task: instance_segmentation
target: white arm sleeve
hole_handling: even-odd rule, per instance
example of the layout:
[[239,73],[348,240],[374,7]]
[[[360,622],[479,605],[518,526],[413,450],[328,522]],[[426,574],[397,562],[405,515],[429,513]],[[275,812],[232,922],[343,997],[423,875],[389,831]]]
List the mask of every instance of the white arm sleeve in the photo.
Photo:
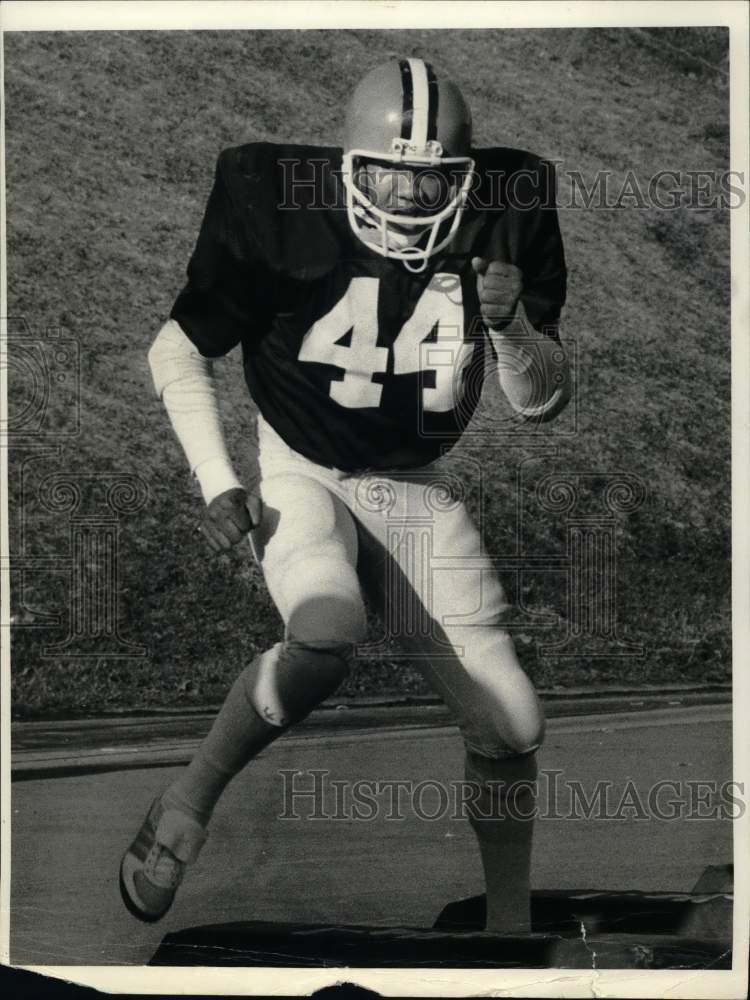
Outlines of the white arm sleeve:
[[498,363],[498,378],[503,391],[515,412],[524,419],[546,421],[555,417],[563,410],[569,401],[571,392],[571,379],[568,359],[562,345],[534,329],[519,308],[520,321],[502,332],[489,330]]
[[177,437],[186,455],[191,471],[197,477],[206,505],[223,491],[242,486],[235,473],[226,446],[221,425],[211,361],[203,357],[175,320],[169,320],[161,329],[149,351],[148,358],[156,392],[162,399]]

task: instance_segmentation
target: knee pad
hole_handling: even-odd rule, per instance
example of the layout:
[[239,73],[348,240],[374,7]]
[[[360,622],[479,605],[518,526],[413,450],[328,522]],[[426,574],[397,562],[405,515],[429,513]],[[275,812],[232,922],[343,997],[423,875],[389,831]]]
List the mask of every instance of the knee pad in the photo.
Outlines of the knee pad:
[[515,755],[521,756],[532,755],[540,748],[544,740],[546,724],[544,715],[538,700],[535,705],[527,706],[525,713],[508,721],[505,730],[505,741],[511,752]]
[[475,752],[490,758],[531,753],[540,746],[544,737],[544,711],[531,680],[519,664],[512,640],[507,633],[496,627],[454,630],[449,637],[456,647],[462,648],[453,676],[447,676],[450,684],[446,699],[455,711],[466,746]]
[[271,725],[286,727],[301,721],[322,701],[333,693],[349,674],[354,648],[350,643],[304,642],[289,638],[256,657],[244,672],[245,687],[248,699],[258,714]]
[[[298,638],[299,642],[311,647],[342,646],[363,642],[366,632],[366,617],[364,605],[360,593],[351,586],[346,577],[349,567],[338,565],[340,592],[336,592],[331,584],[319,594],[305,593],[287,607],[287,632]],[[298,575],[316,571],[316,565],[297,567],[295,571]]]
[[545,721],[542,709],[536,700],[510,706],[488,696],[481,705],[475,701],[470,706],[471,711],[465,710],[459,717],[459,725],[466,747],[475,754],[488,759],[518,757],[534,754],[541,746],[545,735]]

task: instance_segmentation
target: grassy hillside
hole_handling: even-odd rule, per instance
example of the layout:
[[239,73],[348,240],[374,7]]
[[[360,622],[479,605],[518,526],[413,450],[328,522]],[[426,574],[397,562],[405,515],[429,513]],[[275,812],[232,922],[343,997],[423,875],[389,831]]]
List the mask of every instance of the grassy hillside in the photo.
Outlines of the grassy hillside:
[[[615,193],[631,169],[645,188],[657,170],[720,171],[728,166],[726,35],[720,28],[676,31],[224,32],[19,34],[5,35],[6,142],[9,316],[25,319],[33,332],[54,326],[80,346],[80,432],[56,453],[39,454],[18,445],[11,455],[12,552],[30,557],[66,557],[69,525],[65,515],[45,513],[33,496],[41,477],[55,471],[137,474],[148,486],[145,507],[119,525],[119,612],[123,639],[148,647],[141,659],[61,658],[43,651],[66,636],[67,566],[14,575],[13,696],[16,714],[202,703],[219,699],[242,664],[278,637],[279,622],[246,551],[213,559],[193,532],[200,500],[150,383],[145,352],[181,286],[220,148],[254,139],[336,142],[352,79],[390,55],[424,55],[444,67],[461,85],[474,108],[477,143],[525,147],[559,162],[561,199],[568,193],[567,171],[578,170],[591,185],[598,171],[608,171]],[[565,552],[565,518],[539,509],[534,484],[546,473],[628,473],[646,486],[646,503],[618,521],[617,614],[619,637],[644,648],[643,658],[541,657],[538,644],[562,637],[568,611],[560,573],[525,574],[521,594],[508,576],[510,595],[532,613],[559,616],[560,625],[543,633],[520,625],[518,647],[530,673],[540,685],[725,679],[729,676],[730,456],[729,212],[718,208],[664,210],[625,206],[560,211],[571,278],[563,333],[577,345],[577,412],[536,442],[493,433],[504,412],[495,392],[485,392],[475,429],[449,459],[460,472],[482,462],[484,507],[472,496],[492,553],[560,556]],[[244,391],[238,356],[218,364],[229,441],[239,468],[250,477],[253,409]],[[347,691],[422,690],[408,662],[361,661]],[[67,426],[69,397],[51,393],[48,430]],[[29,385],[11,364],[11,416],[21,414]],[[39,627],[53,613],[63,614],[63,625]],[[516,509],[525,512],[521,538]]]

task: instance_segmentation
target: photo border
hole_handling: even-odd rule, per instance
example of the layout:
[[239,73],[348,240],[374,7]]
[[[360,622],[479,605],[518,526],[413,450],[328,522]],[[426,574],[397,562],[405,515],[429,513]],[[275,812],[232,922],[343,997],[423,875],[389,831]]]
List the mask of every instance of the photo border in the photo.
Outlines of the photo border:
[[[748,43],[747,6],[741,1],[711,3],[554,3],[542,2],[425,4],[421,2],[296,2],[211,3],[182,2],[38,3],[9,0],[0,10],[1,31],[102,30],[325,28],[424,28],[425,9],[430,11],[431,27],[522,28],[560,27],[573,28],[651,26],[727,26],[730,31],[730,169],[748,173]],[[600,995],[615,997],[660,996],[731,998],[746,995],[750,901],[748,875],[750,856],[750,814],[734,822],[735,883],[733,972],[577,970],[352,969],[165,968],[93,966],[26,966],[18,967],[108,991],[148,994],[181,993],[288,996],[305,994],[341,981],[353,982],[388,996],[467,996],[488,992],[527,996],[554,996],[577,997]],[[731,214],[733,662],[740,666],[750,647],[750,601],[747,512],[750,508],[748,433],[750,410],[748,403],[748,291],[750,208],[747,200]],[[0,925],[0,960],[9,963],[10,820],[10,691],[7,441],[0,440],[0,675],[2,679],[0,765],[2,769]],[[750,672],[736,668],[733,677],[734,778],[747,782],[750,775],[750,742],[746,739],[750,686]],[[4,115],[0,129],[2,149],[2,211],[0,238],[6,247]],[[0,383],[0,418],[7,427],[7,386],[4,378]],[[7,301],[7,259],[3,253],[0,277],[0,301]],[[0,341],[8,336],[3,318]],[[0,57],[4,85],[4,51]]]

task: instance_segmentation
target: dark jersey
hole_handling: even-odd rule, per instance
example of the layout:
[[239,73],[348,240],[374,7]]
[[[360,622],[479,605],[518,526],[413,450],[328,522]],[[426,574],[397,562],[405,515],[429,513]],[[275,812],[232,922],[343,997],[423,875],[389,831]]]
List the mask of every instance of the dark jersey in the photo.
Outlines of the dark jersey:
[[259,143],[226,150],[220,155],[213,187],[188,271],[188,282],[170,313],[205,357],[219,357],[241,343],[247,387],[264,417],[292,449],[320,464],[346,470],[409,468],[429,463],[457,440],[473,413],[480,393],[489,341],[481,319],[471,258],[476,255],[517,264],[524,274],[522,301],[530,323],[554,337],[565,295],[565,264],[554,202],[553,168],[530,154],[508,149],[475,150],[477,181],[460,226],[447,249],[431,258],[425,271],[413,274],[401,262],[380,257],[351,232],[344,206],[340,149]]

